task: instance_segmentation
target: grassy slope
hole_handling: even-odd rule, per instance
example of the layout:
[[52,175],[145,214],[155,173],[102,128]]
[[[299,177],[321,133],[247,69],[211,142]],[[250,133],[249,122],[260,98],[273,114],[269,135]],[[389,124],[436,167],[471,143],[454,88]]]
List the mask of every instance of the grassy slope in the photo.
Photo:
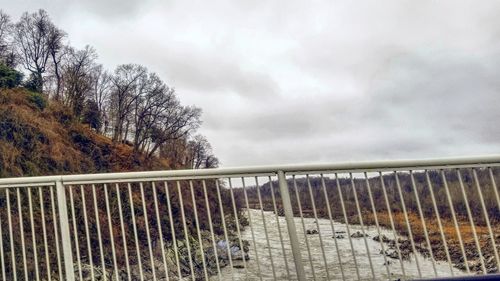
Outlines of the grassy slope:
[[113,144],[109,138],[98,134],[77,120],[66,107],[52,101],[46,109],[42,110],[31,100],[31,93],[23,89],[12,89],[10,90],[0,90],[0,177],[45,175],[58,174],[143,170],[166,169],[170,168],[168,161],[155,159],[151,161],[144,161],[143,157],[134,155],[131,147],[124,144]]

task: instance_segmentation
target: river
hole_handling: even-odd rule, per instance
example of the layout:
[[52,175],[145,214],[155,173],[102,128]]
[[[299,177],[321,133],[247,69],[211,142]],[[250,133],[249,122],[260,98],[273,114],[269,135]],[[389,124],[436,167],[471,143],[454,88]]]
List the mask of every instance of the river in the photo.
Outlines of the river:
[[[275,215],[271,212],[264,212],[270,243],[270,250],[273,262],[272,264],[265,234],[263,221],[260,210],[250,210],[252,225],[259,262],[256,259],[256,255],[253,245],[252,232],[249,226],[242,233],[242,239],[250,241],[250,260],[246,262],[246,268],[233,268],[227,267],[222,269],[222,280],[231,280],[233,275],[235,280],[261,280],[274,280],[272,265],[274,265],[277,280],[296,280],[294,274],[295,270],[284,217],[279,217],[279,223],[284,237],[285,253],[292,277],[288,277],[286,269]],[[327,258],[327,268],[324,262],[319,235],[307,235],[315,274],[317,280],[327,280],[327,269],[331,280],[342,280],[342,276],[332,232],[330,221],[326,219],[319,219],[318,223],[322,238],[325,254]],[[369,249],[376,280],[395,280],[403,276],[400,261],[387,257],[389,263],[390,279],[387,273],[384,256],[380,254],[381,246],[379,242],[373,240],[372,238],[378,235],[376,227],[365,227],[365,231],[369,236],[366,240]],[[337,240],[343,268],[346,280],[358,280],[355,263],[347,233],[341,233],[345,238]],[[364,238],[352,238],[355,255],[360,277],[363,280],[372,280],[372,275]],[[406,279],[419,278],[415,257],[419,260],[422,277],[435,277],[431,260],[418,255],[412,255],[409,261],[403,261]],[[296,225],[301,246],[303,262],[308,280],[314,280],[307,252],[307,248],[300,218],[294,218]],[[436,269],[439,276],[450,276],[450,270],[447,262],[436,262]],[[317,229],[314,218],[304,218],[306,229]],[[335,232],[346,232],[346,224],[334,222]],[[351,233],[362,230],[360,225],[349,225]],[[381,229],[381,233],[393,239],[392,232],[387,229]],[[456,276],[466,274],[453,267],[453,271]],[[219,280],[215,276],[212,280]],[[384,244],[385,250],[388,244]],[[238,264],[242,264],[241,260]]]

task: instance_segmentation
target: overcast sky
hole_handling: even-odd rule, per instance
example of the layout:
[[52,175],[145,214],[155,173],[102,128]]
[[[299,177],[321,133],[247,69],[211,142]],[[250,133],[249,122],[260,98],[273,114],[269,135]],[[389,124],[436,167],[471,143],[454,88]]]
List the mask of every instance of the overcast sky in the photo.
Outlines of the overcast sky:
[[359,160],[443,157],[500,153],[500,1],[290,1],[250,1],[84,0],[78,1],[48,0],[42,1],[0,0],[0,8],[17,19],[23,11],[47,10],[56,24],[67,32],[72,45],[78,47],[90,44],[99,52],[99,61],[112,71],[117,64],[139,63],[158,73],[171,86],[175,87],[183,104],[195,104],[203,109],[203,124],[200,132],[206,135],[224,166],[233,166],[288,163],[333,162]]

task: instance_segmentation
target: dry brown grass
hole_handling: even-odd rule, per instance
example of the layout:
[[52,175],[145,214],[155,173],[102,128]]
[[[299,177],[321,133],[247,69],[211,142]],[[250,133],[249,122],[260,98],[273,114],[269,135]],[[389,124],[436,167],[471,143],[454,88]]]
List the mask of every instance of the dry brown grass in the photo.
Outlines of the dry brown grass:
[[80,173],[113,172],[147,170],[171,169],[170,161],[156,158],[146,161],[144,156],[134,154],[132,147],[126,144],[114,144],[110,138],[97,133],[84,124],[78,121],[68,108],[61,104],[53,101],[43,111],[36,107],[29,99],[30,93],[23,89],[0,90],[0,110],[4,123],[4,128],[11,130],[15,136],[13,138],[10,133],[0,134],[0,149],[3,153],[0,159],[0,176],[5,177],[14,176]]
[[[408,221],[413,235],[416,242],[425,242],[425,231],[420,216],[414,213],[408,213]],[[464,243],[474,243],[473,230],[468,220],[464,218],[457,219],[459,232]],[[451,218],[441,218],[441,222],[446,239],[453,243],[459,241],[455,224]],[[441,233],[437,219],[435,217],[431,218],[425,218],[425,223],[429,236],[430,240],[441,240]],[[403,212],[397,212],[392,214],[396,230],[397,230],[404,235],[408,235],[408,226]],[[391,228],[389,213],[385,212],[378,212],[377,216],[380,225],[389,228]],[[490,235],[486,226],[476,226],[474,228],[478,237]],[[375,224],[374,215],[370,213],[365,215],[366,224]]]

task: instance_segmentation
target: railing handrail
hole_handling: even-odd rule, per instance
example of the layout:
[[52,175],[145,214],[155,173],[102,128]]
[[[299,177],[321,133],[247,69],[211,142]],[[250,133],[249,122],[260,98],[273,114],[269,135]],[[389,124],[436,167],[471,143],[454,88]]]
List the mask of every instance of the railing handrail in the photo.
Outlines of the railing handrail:
[[[495,156],[455,157],[456,158],[420,159],[420,160],[386,160],[387,161],[343,162],[330,164],[301,164],[301,165],[292,165],[247,166],[248,167],[216,168],[217,169],[149,171],[148,172],[122,172],[122,173],[81,174],[81,175],[42,176],[42,177],[0,178],[0,190],[5,191],[5,200],[8,214],[8,230],[10,239],[12,274],[17,274],[15,249],[13,240],[17,232],[13,226],[10,195],[13,190],[17,207],[15,210],[22,210],[13,216],[20,222],[22,265],[24,265],[25,279],[28,279],[28,266],[27,263],[23,220],[22,200],[29,200],[30,219],[31,219],[31,232],[35,232],[32,206],[32,188],[38,191],[47,264],[47,273],[50,276],[50,269],[45,228],[43,189],[47,188],[50,192],[52,220],[55,234],[58,272],[62,280],[61,256],[64,263],[65,280],[75,281],[75,265],[78,265],[78,273],[82,276],[81,257],[79,253],[74,198],[73,193],[80,192],[91,274],[94,274],[92,248],[89,237],[89,227],[87,222],[87,206],[84,189],[91,187],[97,235],[99,241],[100,261],[103,272],[107,272],[100,230],[101,218],[96,196],[96,189],[100,189],[104,194],[114,267],[111,272],[119,272],[113,239],[113,224],[110,212],[110,202],[108,198],[111,193],[116,197],[120,216],[122,237],[124,240],[124,249],[127,249],[121,205],[122,191],[128,191],[128,201],[132,218],[139,273],[143,275],[142,260],[136,226],[134,206],[131,183],[138,183],[136,193],[140,191],[147,245],[149,250],[153,279],[155,279],[155,259],[151,240],[147,203],[143,184],[149,182],[147,187],[152,189],[152,193],[147,197],[152,198],[156,210],[156,226],[158,227],[159,239],[163,242],[160,211],[158,207],[157,187],[164,186],[171,229],[174,229],[171,201],[176,198],[169,195],[169,182],[176,181],[177,191],[185,240],[189,241],[183,201],[184,198],[180,182],[188,181],[191,194],[194,221],[197,229],[205,278],[208,279],[197,208],[199,204],[196,203],[193,181],[201,180],[207,213],[211,214],[205,179],[212,179],[212,187],[217,193],[224,236],[231,269],[233,269],[230,245],[224,220],[224,208],[218,179],[227,179],[240,251],[244,251],[243,241],[240,233],[240,223],[231,179],[241,177],[243,195],[248,213],[248,220],[254,245],[255,257],[259,269],[258,253],[250,213],[247,190],[245,189],[245,178],[255,177],[255,186],[260,187],[258,177],[268,178],[273,210],[288,276],[291,275],[286,261],[285,244],[289,244],[298,281],[306,280],[306,270],[301,249],[302,245],[295,225],[297,215],[292,204],[292,196],[289,194],[294,191],[307,249],[306,258],[310,261],[310,269],[315,279],[313,260],[309,247],[307,234],[319,234],[319,243],[328,279],[330,279],[328,268],[330,268],[323,242],[328,241],[323,239],[331,234],[338,254],[338,262],[344,279],[341,258],[336,240],[344,237],[338,237],[334,227],[329,194],[323,178],[329,177],[331,182],[332,173],[335,179],[335,185],[339,196],[334,197],[340,200],[340,211],[337,203],[337,218],[343,216],[358,280],[361,279],[352,238],[363,238],[373,278],[376,277],[364,226],[362,210],[357,193],[360,185],[354,181],[353,173],[357,178],[362,172],[366,188],[362,190],[368,192],[379,241],[382,248],[380,253],[383,255],[388,276],[391,275],[387,257],[394,258],[393,254],[396,253],[400,261],[402,277],[406,279],[402,254],[410,255],[413,251],[419,276],[422,277],[417,254],[418,253],[410,225],[405,199],[403,194],[399,176],[401,173],[408,173],[408,175],[405,188],[409,186],[408,177],[411,181],[411,188],[415,195],[416,204],[423,225],[423,234],[420,232],[420,239],[425,236],[429,253],[431,253],[431,260],[436,278],[437,276],[435,258],[432,253],[432,249],[413,173],[425,171],[428,189],[451,274],[453,276],[453,262],[460,262],[450,257],[450,252],[440,216],[440,211],[436,203],[435,193],[428,171],[438,171],[442,178],[443,192],[439,198],[440,207],[447,198],[465,266],[468,274],[471,269],[467,260],[467,256],[463,241],[462,241],[455,206],[449,189],[447,177],[448,172],[454,171],[458,179],[458,184],[455,179],[455,194],[461,191],[479,255],[483,274],[488,271],[468,202],[460,169],[471,169],[477,198],[482,211],[494,253],[487,253],[491,256],[494,254],[497,267],[500,267],[500,258],[496,247],[495,236],[491,226],[487,205],[485,204],[484,195],[495,197],[498,208],[500,208],[500,198],[495,180],[494,167],[500,167],[500,155]],[[380,231],[381,224],[378,222],[377,214],[382,209],[376,210],[368,177],[377,172],[380,180],[377,201],[385,200],[387,210],[396,249],[390,254],[384,248],[385,243]],[[407,243],[405,252],[403,252],[399,245],[398,231],[402,231],[394,226],[391,204],[398,200],[393,198],[391,203],[388,198],[383,173],[394,173],[395,186],[392,184],[392,191],[397,191],[409,235],[409,240],[405,240],[411,244],[411,250]],[[304,213],[308,210],[302,209],[295,176],[305,177],[311,205],[306,204],[311,209],[316,224],[316,233],[309,233],[304,222]],[[344,199],[349,189],[342,188],[337,174],[349,174],[351,195],[349,208],[356,207],[361,233],[358,230],[356,235],[350,233],[349,220]],[[323,207],[326,205],[331,231],[326,234],[319,228],[318,218],[324,218],[326,210],[322,209],[322,216],[318,216],[315,200],[321,202],[321,189],[316,189],[314,193],[311,185],[310,175],[318,175],[321,180],[321,187],[316,182],[315,186],[323,189],[324,201],[322,201]],[[257,195],[269,250],[271,248],[264,219],[264,209],[262,203],[260,188],[257,188]],[[285,217],[286,231],[283,233],[288,234],[288,239],[285,243],[280,229],[278,205]],[[480,182],[478,172],[481,171],[481,178],[491,181],[489,185],[490,193],[483,193],[484,182]],[[186,242],[191,274],[195,274],[189,243]],[[214,252],[218,260],[213,226],[209,225],[212,236]],[[275,198],[274,180],[276,178],[279,187],[279,198]],[[170,231],[174,242],[174,251],[178,252],[175,231]],[[3,247],[0,247],[0,256],[5,270]],[[179,278],[182,278],[179,259],[176,255]],[[167,275],[169,270],[162,250],[162,257]],[[60,233],[62,253],[59,253],[58,234]],[[109,194],[107,183],[113,183],[113,190]],[[270,256],[273,275],[276,275],[270,251]],[[128,190],[122,190],[120,183],[126,183]],[[127,250],[125,252],[127,258],[127,272],[130,279]],[[245,268],[245,252],[242,252],[243,268]],[[31,236],[36,250],[36,235]],[[74,259],[73,249],[76,249],[77,264]],[[362,208],[370,208],[365,203]],[[157,185],[155,182],[166,181]],[[27,194],[27,199],[20,195]],[[70,231],[71,222],[74,230]],[[489,260],[489,267],[494,260]],[[54,191],[57,205],[54,202]],[[69,191],[69,202],[66,193]],[[0,235],[3,227],[0,225]],[[426,201],[429,205],[429,196]],[[72,241],[77,244],[72,246]],[[210,225],[210,214],[208,219]],[[458,246],[454,245],[456,251]],[[35,263],[37,254],[35,253]]]
[[335,172],[362,170],[396,170],[401,168],[416,170],[426,168],[444,168],[479,165],[483,166],[489,164],[492,166],[500,165],[500,155],[487,156],[462,157],[444,158],[420,159],[395,160],[348,162],[317,164],[266,165],[262,166],[249,166],[222,168],[202,169],[166,170],[156,171],[134,172],[104,173],[69,175],[6,178],[0,179],[0,187],[26,184],[27,185],[54,185],[54,182],[61,181],[66,184],[72,184],[94,182],[141,180],[150,180],[170,178],[197,177],[208,177],[221,176],[275,174],[279,171],[290,173]]

